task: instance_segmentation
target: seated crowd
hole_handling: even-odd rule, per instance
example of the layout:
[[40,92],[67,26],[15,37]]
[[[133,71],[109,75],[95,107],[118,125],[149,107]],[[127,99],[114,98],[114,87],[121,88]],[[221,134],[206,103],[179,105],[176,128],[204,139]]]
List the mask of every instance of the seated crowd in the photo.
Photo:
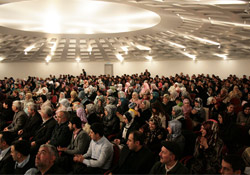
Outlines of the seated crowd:
[[76,76],[69,75],[51,76],[45,79],[34,77],[30,77],[26,80],[7,78],[0,80],[0,174],[135,174],[239,174],[250,173],[250,79],[244,75],[241,79],[231,74],[226,80],[214,75],[183,75],[183,73],[168,77],[163,77],[156,76],[152,78],[150,72],[146,71],[140,74],[113,76],[106,75],[94,76],[83,74]]

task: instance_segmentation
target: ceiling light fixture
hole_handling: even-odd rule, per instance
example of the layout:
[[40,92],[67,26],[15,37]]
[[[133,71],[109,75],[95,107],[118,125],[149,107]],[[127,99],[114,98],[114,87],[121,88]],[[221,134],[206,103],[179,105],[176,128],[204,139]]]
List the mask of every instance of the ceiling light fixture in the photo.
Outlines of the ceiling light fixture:
[[152,56],[145,56],[146,59],[150,61],[152,61]]
[[45,59],[47,63],[51,60],[51,56],[49,54]]
[[76,60],[78,63],[82,60],[78,57],[77,56]]
[[214,54],[214,55],[224,59],[225,61],[227,58],[227,54]]
[[173,46],[178,47],[183,49],[187,48],[186,47],[180,44],[179,44],[172,42],[169,41],[169,44]]
[[142,50],[146,50],[150,51],[152,49],[150,47],[139,45],[135,45],[138,49]]
[[196,60],[196,55],[194,55],[184,52],[182,52],[182,54],[188,57],[194,59],[192,60]]
[[120,54],[116,54],[117,59],[120,60],[121,63],[124,59],[122,55]]
[[91,56],[92,50],[92,49],[91,45],[88,45],[87,51],[88,51]]
[[128,46],[121,46],[121,49],[126,53],[124,54],[128,54]]
[[5,59],[2,57],[0,57],[0,61],[3,61]]
[[223,5],[230,4],[246,4],[247,2],[246,1],[238,0],[211,0],[213,1],[208,1],[207,5],[208,4],[213,5],[222,5],[225,4]]
[[24,50],[24,54],[27,55],[28,52],[34,48],[35,48],[35,44],[33,45],[32,45],[28,47]]

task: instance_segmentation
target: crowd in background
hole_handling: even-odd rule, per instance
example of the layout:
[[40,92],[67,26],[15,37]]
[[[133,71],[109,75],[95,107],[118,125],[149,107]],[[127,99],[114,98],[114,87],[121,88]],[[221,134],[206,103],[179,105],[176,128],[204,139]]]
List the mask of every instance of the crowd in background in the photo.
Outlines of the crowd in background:
[[[144,174],[157,172],[154,163],[158,161],[164,163],[163,146],[176,154],[173,160],[177,160],[192,174],[218,174],[222,168],[222,160],[224,155],[237,155],[243,159],[246,166],[250,166],[249,154],[250,138],[250,77],[244,76],[240,78],[232,74],[224,80],[215,75],[185,75],[181,73],[174,76],[151,77],[150,71],[146,70],[140,74],[116,76],[102,75],[98,76],[88,75],[84,72],[78,76],[64,75],[57,77],[51,75],[47,78],[30,77],[26,80],[22,79],[6,78],[0,81],[0,130],[2,134],[0,140],[7,133],[11,133],[12,143],[7,144],[17,149],[20,142],[29,148],[27,153],[20,148],[20,153],[31,157],[32,162],[26,167],[25,172],[30,169],[36,173],[39,171],[43,174],[38,165],[38,160],[42,149],[54,149],[61,154],[57,160],[58,166],[54,172],[79,173],[93,173],[93,169],[86,171],[81,167],[83,163],[88,167],[97,167],[103,170],[110,170],[114,174]],[[143,145],[152,155],[150,159],[152,163],[148,164],[148,168],[142,168],[135,171],[130,171],[123,166],[134,166],[128,163],[119,167],[119,163],[109,160],[109,164],[86,161],[86,156],[99,160],[99,155],[90,155],[90,149],[100,140],[105,144],[110,143],[119,150],[119,159],[125,155],[124,150],[133,150],[129,139],[131,132],[135,143],[137,135],[143,139],[139,145]],[[17,173],[15,164],[8,165],[12,171],[8,172],[9,168],[1,169],[1,153],[0,156],[0,173]],[[84,143],[75,143],[76,138],[81,131]],[[134,163],[148,154],[142,155],[133,155],[139,159],[127,158]],[[179,148],[177,152],[171,143],[175,143]],[[115,160],[113,149],[110,154]],[[0,145],[1,152],[6,148]],[[13,161],[17,161],[12,154]],[[185,170],[179,172],[185,173]]]

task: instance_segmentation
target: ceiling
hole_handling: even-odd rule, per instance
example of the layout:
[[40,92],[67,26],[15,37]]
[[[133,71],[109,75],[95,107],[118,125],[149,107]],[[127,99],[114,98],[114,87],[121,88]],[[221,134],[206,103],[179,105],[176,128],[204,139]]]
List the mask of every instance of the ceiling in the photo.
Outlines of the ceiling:
[[5,62],[41,62],[76,61],[80,62],[91,61],[124,61],[173,60],[197,60],[250,59],[250,13],[249,0],[233,0],[229,1],[225,0],[104,0],[100,1],[96,0],[33,0],[0,0],[0,61]]

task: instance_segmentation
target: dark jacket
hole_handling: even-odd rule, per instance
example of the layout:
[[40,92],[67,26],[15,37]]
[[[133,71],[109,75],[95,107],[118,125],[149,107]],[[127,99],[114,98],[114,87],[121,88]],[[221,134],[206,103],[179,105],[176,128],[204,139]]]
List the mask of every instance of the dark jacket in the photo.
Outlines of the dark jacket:
[[170,171],[166,173],[165,164],[163,164],[160,162],[156,162],[152,168],[150,172],[150,174],[160,174],[164,175],[169,174],[190,174],[188,169],[183,165],[179,162],[178,161],[174,168],[170,170]]
[[31,168],[35,167],[35,162],[34,157],[30,157],[29,162],[28,160],[27,164],[23,165],[25,166],[21,168],[15,167],[14,169],[14,173],[12,174],[25,174],[25,172]]
[[34,116],[28,117],[24,127],[23,130],[23,134],[21,136],[23,139],[28,140],[32,137],[33,137],[35,133],[39,128],[42,123],[42,119],[39,113],[37,111],[36,114]]
[[68,121],[66,122],[65,122],[59,125],[60,124],[56,124],[55,129],[54,129],[50,140],[50,144],[55,146],[58,147],[56,146],[67,147],[69,144],[71,139],[72,133],[69,129],[68,125]]
[[42,144],[45,144],[51,137],[54,127],[55,129],[56,123],[56,122],[54,118],[52,116],[51,118],[41,125],[39,129],[36,132],[34,136],[31,141],[35,141],[38,147],[39,146]]
[[154,163],[154,157],[152,152],[147,148],[143,146],[140,150],[136,152],[129,150],[127,146],[124,146],[122,150],[121,149],[121,153],[118,164],[117,165],[112,171],[112,173],[117,174],[148,174],[150,170]]
[[17,132],[24,127],[27,117],[26,113],[23,111],[19,111],[15,113],[13,119],[12,123],[8,126],[8,130],[11,132]]
[[9,151],[7,153],[0,162],[0,173],[1,175],[6,174],[13,174],[13,171],[15,163],[10,153],[11,152],[10,148]]
[[[48,171],[44,173],[44,175],[49,175],[56,174],[60,175],[58,174],[66,174],[66,172],[60,167],[54,164]],[[39,171],[39,172],[35,174],[40,175],[42,174],[40,171]]]

